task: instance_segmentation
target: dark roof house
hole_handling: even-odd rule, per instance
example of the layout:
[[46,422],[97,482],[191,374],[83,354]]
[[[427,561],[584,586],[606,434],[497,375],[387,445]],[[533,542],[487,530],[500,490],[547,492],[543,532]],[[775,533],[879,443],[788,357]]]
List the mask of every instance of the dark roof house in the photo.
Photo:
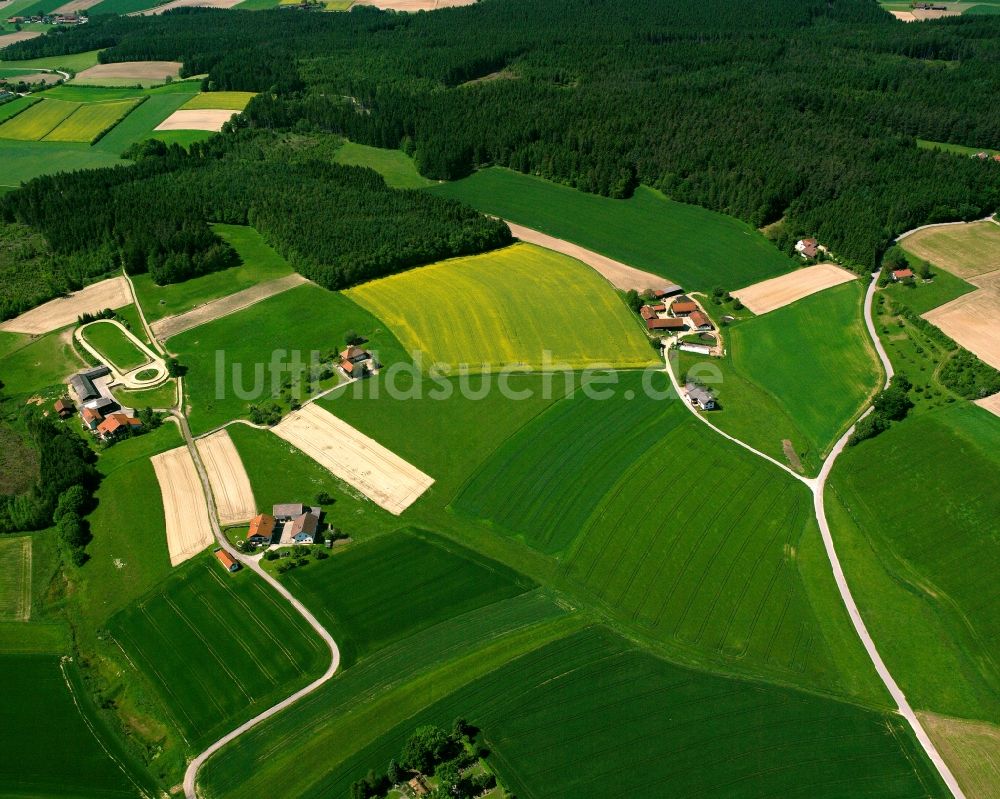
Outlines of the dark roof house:
[[687,326],[684,320],[679,318],[675,318],[659,319],[656,318],[647,320],[647,330],[686,330]]

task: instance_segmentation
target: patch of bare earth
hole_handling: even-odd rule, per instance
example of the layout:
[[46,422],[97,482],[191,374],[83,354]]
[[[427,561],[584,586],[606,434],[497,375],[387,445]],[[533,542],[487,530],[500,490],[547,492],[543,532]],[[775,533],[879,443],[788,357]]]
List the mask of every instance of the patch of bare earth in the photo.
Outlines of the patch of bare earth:
[[464,6],[473,4],[477,0],[357,0],[354,5],[370,5],[385,10],[394,10],[404,12],[431,11],[439,9]]
[[924,314],[923,318],[935,325],[961,345],[995,368],[1000,369],[1000,270],[989,274],[968,278],[968,282],[978,287],[977,291],[969,293]]
[[85,313],[94,313],[107,308],[116,309],[131,304],[132,299],[126,279],[120,276],[93,284],[66,297],[55,299],[0,324],[0,330],[38,335],[50,332],[74,323],[79,316]]
[[928,228],[916,231],[900,239],[900,246],[912,254],[967,280],[977,276],[1000,270],[1000,225],[990,221],[978,221],[970,223]]
[[164,4],[138,12],[129,15],[141,15],[145,16],[162,14],[173,9],[185,7],[212,8],[228,9],[233,7],[243,0],[173,0]]
[[151,325],[154,335],[161,340],[165,340],[172,336],[251,306],[263,300],[307,282],[307,279],[297,273],[271,281],[267,281],[235,293],[204,304],[182,314],[163,318]]
[[797,472],[804,473],[804,469],[798,454],[795,449],[792,443],[789,439],[783,439],[782,444],[783,452],[790,466]]
[[574,244],[517,224],[506,221],[513,235],[520,240],[558,252],[576,259],[588,265],[603,276],[618,289],[625,290],[633,289],[640,291],[647,289],[659,289],[671,282],[667,279],[635,268]]
[[138,61],[104,64],[99,64],[77,73],[75,82],[92,82],[97,83],[104,79],[133,79],[140,80],[161,81],[169,77],[178,77],[182,64],[174,61]]
[[210,109],[179,109],[170,115],[155,128],[156,131],[189,130],[200,130],[218,132],[222,130],[223,125],[239,112],[234,110]]
[[205,493],[193,459],[185,445],[151,457],[151,461],[160,487],[164,510],[167,542],[171,565],[176,566],[202,551],[213,541],[213,535]]
[[398,515],[421,496],[433,483],[433,479],[389,450],[332,414],[313,403],[288,415],[272,429],[274,433],[294,446],[339,478],[391,513]]
[[749,310],[758,315],[778,309],[818,292],[856,279],[856,275],[832,263],[825,263],[802,268],[781,276],[762,281],[751,286],[732,292]]
[[1000,392],[991,396],[981,399],[975,401],[976,404],[997,416],[1000,417]]
[[208,476],[220,524],[224,526],[233,525],[250,520],[256,513],[255,500],[250,482],[239,454],[226,430],[222,430],[195,442]]
[[7,34],[0,35],[0,50],[15,43],[32,39],[41,35],[40,31],[18,31]]

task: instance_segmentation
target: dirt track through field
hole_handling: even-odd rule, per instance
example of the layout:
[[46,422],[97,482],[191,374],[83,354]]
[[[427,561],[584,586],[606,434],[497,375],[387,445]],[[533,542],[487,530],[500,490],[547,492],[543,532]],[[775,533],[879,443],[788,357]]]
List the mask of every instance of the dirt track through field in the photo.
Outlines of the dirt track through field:
[[234,110],[208,109],[179,109],[162,121],[154,130],[159,131],[188,130],[199,130],[217,132],[221,131],[224,124],[239,112]]
[[212,542],[213,536],[206,496],[192,457],[185,445],[154,456],[151,459],[161,491],[165,516],[167,541],[171,565],[176,566],[202,551]]
[[396,515],[401,513],[432,485],[433,479],[375,441],[315,404],[310,404],[288,415],[272,431],[299,449],[337,477],[360,491],[377,504]]
[[577,245],[511,222],[506,220],[513,235],[522,241],[537,245],[572,257],[592,267],[618,289],[625,290],[634,289],[638,291],[662,288],[672,282],[662,277],[640,270]]
[[978,290],[964,295],[924,314],[923,318],[935,325],[961,345],[995,368],[1000,369],[1000,270],[986,275],[968,278],[968,282],[977,286]]
[[107,308],[117,309],[131,304],[132,300],[127,281],[120,276],[93,284],[66,297],[54,299],[1,324],[0,330],[38,335],[50,332],[74,323],[81,314],[94,313]]
[[356,0],[355,5],[370,5],[385,10],[393,10],[405,12],[430,11],[439,9],[464,6],[473,4],[477,0]]
[[134,78],[138,80],[164,80],[167,76],[178,77],[182,65],[180,62],[166,61],[138,61],[104,64],[98,64],[76,74],[75,82],[98,82],[102,79],[111,78]]
[[272,296],[308,282],[307,279],[296,273],[276,280],[268,281],[204,304],[184,313],[164,318],[151,324],[151,328],[155,336],[162,341],[193,328],[244,309]]
[[788,305],[812,294],[856,279],[855,275],[831,262],[802,268],[787,274],[759,282],[751,286],[732,292],[747,308],[755,314],[760,315]]
[[208,475],[220,525],[227,526],[248,521],[256,515],[256,505],[251,485],[239,454],[226,430],[222,430],[196,441],[198,451]]

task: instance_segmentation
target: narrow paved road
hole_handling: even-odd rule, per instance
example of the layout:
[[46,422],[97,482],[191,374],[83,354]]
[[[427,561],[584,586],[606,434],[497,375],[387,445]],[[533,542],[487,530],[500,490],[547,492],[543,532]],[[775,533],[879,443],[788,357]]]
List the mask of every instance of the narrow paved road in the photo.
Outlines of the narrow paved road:
[[[678,381],[668,361],[666,371],[685,406],[701,421],[721,435],[781,468],[808,486],[813,494],[814,510],[824,544],[841,598],[856,631],[880,678],[897,706],[898,712],[910,725],[919,743],[956,799],[965,799],[965,795],[880,655],[860,613],[852,594],[835,548],[825,511],[824,496],[825,485],[837,458],[844,449],[855,428],[855,424],[841,437],[823,463],[818,477],[814,479],[805,478],[769,456],[720,430],[683,398]],[[864,314],[866,327],[885,370],[885,387],[894,375],[893,367],[877,335],[871,312],[878,277],[878,272],[872,276],[864,301]],[[870,406],[859,418],[863,418],[873,411]]]

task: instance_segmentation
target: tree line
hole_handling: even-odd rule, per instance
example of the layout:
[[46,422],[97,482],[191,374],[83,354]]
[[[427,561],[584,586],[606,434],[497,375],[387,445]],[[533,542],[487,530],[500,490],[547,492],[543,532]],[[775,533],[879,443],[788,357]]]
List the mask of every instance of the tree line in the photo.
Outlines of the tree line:
[[3,57],[18,58],[105,47],[101,60],[182,59],[186,74],[207,73],[212,86],[264,92],[247,108],[245,123],[263,129],[332,131],[364,143],[406,149],[427,177],[453,180],[485,165],[498,164],[613,197],[627,197],[638,183],[648,184],[677,199],[732,214],[758,226],[782,220],[774,235],[786,239],[813,234],[840,256],[873,267],[896,233],[922,223],[978,217],[1000,205],[1000,165],[916,148],[916,137],[988,147],[1000,142],[1000,116],[992,112],[990,87],[1000,83],[1000,19],[975,15],[910,26],[898,23],[869,0],[776,0],[750,5],[713,0],[693,4],[677,0],[484,0],[470,7],[408,16],[361,7],[340,15],[183,10],[152,18],[98,18],[86,26],[10,46]]

